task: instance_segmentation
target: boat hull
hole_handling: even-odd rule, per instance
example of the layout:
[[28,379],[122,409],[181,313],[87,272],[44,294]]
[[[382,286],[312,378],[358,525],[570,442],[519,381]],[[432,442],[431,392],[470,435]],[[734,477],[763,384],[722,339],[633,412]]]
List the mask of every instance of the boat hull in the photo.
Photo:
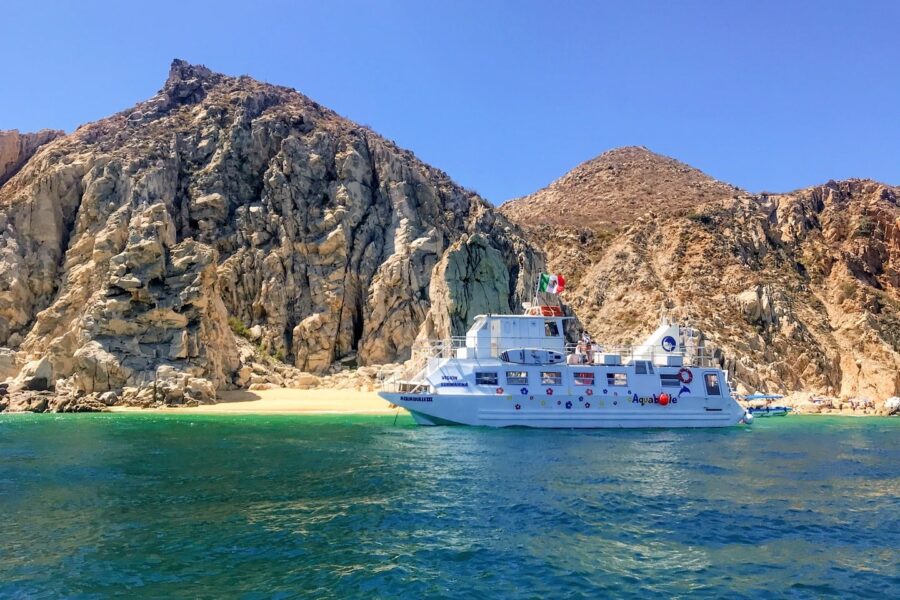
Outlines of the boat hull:
[[634,402],[624,397],[549,396],[540,398],[508,395],[436,394],[420,394],[380,392],[383,398],[408,410],[419,425],[460,425],[502,427],[558,428],[563,429],[584,428],[589,429],[612,428],[697,428],[734,426],[745,422],[745,410],[732,400],[726,398],[714,404],[705,398],[680,398],[678,402],[666,405]]

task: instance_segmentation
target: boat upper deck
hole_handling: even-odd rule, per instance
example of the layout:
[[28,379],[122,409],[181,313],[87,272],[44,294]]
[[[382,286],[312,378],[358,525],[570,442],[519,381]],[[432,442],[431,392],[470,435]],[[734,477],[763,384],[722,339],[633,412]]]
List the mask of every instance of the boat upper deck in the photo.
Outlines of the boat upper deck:
[[479,359],[500,359],[504,354],[513,351],[541,351],[560,354],[567,365],[627,365],[637,361],[648,361],[655,365],[676,367],[687,366],[707,368],[718,367],[719,357],[704,349],[700,336],[695,330],[665,321],[639,345],[608,345],[586,340],[579,342],[566,341],[563,321],[568,317],[527,315],[482,315],[477,317],[466,335],[436,340],[418,340],[413,347],[413,356],[420,364],[436,358]]

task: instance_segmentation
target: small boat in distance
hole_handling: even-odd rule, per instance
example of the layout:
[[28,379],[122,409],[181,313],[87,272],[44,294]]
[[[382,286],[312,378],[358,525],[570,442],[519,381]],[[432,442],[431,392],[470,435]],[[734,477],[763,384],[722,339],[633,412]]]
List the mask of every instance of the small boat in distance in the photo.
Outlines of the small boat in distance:
[[526,305],[525,315],[479,315],[464,337],[418,343],[405,372],[398,372],[383,380],[380,396],[391,403],[408,409],[417,423],[424,425],[479,425],[495,427],[520,426],[542,428],[639,428],[722,427],[751,422],[752,416],[734,400],[725,374],[719,367],[718,361],[703,352],[698,332],[664,319],[657,329],[639,345],[625,348],[595,347],[586,352],[565,342],[562,311],[557,307]]
[[765,406],[749,407],[748,412],[755,417],[764,417],[785,416],[794,409],[790,407],[784,406],[771,406],[767,403],[771,400],[783,399],[784,395],[770,394],[753,394],[745,397],[745,400],[749,401],[766,400]]

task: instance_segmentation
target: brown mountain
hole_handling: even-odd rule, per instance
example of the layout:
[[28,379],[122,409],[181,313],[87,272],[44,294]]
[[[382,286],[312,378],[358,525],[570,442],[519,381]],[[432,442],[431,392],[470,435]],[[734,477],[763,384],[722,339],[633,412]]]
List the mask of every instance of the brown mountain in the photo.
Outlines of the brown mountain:
[[734,186],[717,181],[700,171],[674,159],[654,153],[643,147],[624,147],[609,151],[576,167],[562,177],[536,193],[504,203],[502,210],[507,216],[530,227],[526,215],[536,212],[544,216],[542,225],[571,228],[589,227],[596,232],[610,232],[632,223],[637,215],[650,211],[682,212],[693,210],[699,205],[719,200],[732,198],[743,192]]
[[21,371],[16,384],[35,388],[59,385],[75,394],[115,391],[136,402],[205,401],[218,389],[247,385],[261,368],[242,337],[252,340],[258,351],[307,371],[324,371],[337,359],[355,356],[362,365],[405,359],[417,334],[451,335],[476,313],[513,311],[542,260],[516,228],[478,196],[459,187],[447,175],[364,127],[351,122],[293,90],[221,74],[176,60],[161,92],[144,103],[41,145],[0,189],[0,347],[0,378]]
[[556,182],[530,196],[505,203],[499,211],[520,224],[547,253],[550,268],[571,276],[566,300],[585,326],[604,339],[627,344],[655,327],[662,308],[704,330],[707,346],[718,352],[723,365],[744,389],[775,391],[803,390],[843,396],[883,399],[900,391],[900,189],[864,179],[836,182],[780,195],[754,195],[717,181],[692,168],[642,148],[625,148],[608,152],[580,166]]

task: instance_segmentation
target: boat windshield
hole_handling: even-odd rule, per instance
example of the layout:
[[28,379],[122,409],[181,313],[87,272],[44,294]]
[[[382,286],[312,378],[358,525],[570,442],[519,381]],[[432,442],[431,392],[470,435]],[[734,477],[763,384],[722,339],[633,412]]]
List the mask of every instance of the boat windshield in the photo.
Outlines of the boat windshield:
[[545,337],[559,337],[560,334],[558,325],[556,321],[549,320],[545,322]]

